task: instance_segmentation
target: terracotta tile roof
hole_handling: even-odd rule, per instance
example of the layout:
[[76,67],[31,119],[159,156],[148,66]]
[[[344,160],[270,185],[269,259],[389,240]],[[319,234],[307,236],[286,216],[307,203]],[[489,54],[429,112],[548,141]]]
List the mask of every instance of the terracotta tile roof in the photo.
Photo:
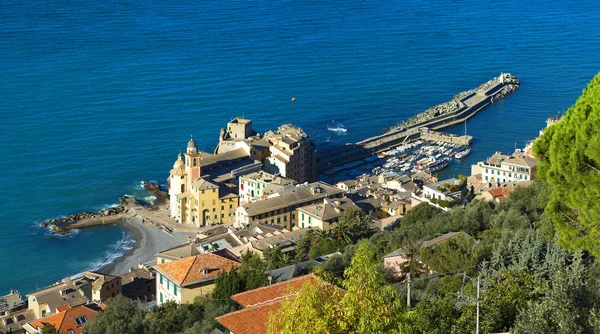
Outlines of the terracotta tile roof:
[[488,192],[494,199],[498,199],[500,201],[504,200],[506,197],[511,191],[509,188],[505,187],[501,187],[497,188],[488,190]]
[[[166,263],[155,265],[156,270],[173,280],[178,286],[182,287],[202,281],[216,278],[221,271],[229,271],[233,267],[240,267],[240,262],[233,254],[226,250],[222,250],[216,252],[197,255]],[[209,271],[207,273],[203,272],[205,268]]]
[[290,293],[290,289],[294,290],[298,289],[306,282],[316,280],[316,276],[311,274],[302,276],[268,286],[244,292],[232,296],[231,298],[246,308],[254,306],[258,304],[267,303],[277,299],[281,299]]
[[284,299],[284,297],[289,296],[299,289],[305,283],[311,281],[316,281],[316,275],[309,274],[272,285],[240,293],[232,296],[233,299],[245,307],[244,309],[217,317],[216,320],[232,332],[236,334],[255,334],[266,333],[269,314],[279,310]]
[[30,325],[35,328],[40,329],[49,324],[53,325],[60,333],[67,333],[71,330],[78,334],[82,333],[83,329],[82,324],[77,323],[76,319],[83,317],[85,317],[85,322],[90,321],[99,312],[91,307],[94,306],[81,305],[73,308],[67,307],[69,306],[64,307],[62,311],[56,314],[31,322]]
[[215,319],[233,333],[238,334],[258,334],[267,333],[267,325],[270,312],[277,312],[281,307],[283,299],[278,299],[278,300],[258,306],[248,308],[221,316]]

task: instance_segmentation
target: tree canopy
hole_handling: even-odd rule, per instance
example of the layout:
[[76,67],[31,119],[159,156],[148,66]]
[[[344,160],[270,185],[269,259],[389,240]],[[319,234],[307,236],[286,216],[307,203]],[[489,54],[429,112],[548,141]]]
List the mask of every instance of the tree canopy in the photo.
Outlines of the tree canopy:
[[551,184],[554,188],[547,206],[547,210],[559,233],[561,245],[571,250],[584,249],[590,251],[596,256],[600,256],[600,180],[600,74],[597,74],[592,80],[575,103],[566,113],[560,121],[546,129],[541,137],[535,142],[534,151],[539,161],[538,170],[538,177]]

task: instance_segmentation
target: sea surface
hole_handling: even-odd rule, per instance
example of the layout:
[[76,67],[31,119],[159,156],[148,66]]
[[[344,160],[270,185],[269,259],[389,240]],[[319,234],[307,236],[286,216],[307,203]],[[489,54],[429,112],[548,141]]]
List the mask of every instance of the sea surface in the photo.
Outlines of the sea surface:
[[[97,210],[116,203],[122,194],[145,196],[139,185],[143,179],[165,182],[172,164],[192,134],[203,150],[211,151],[218,142],[219,131],[231,119],[240,115],[253,120],[255,129],[262,132],[288,122],[296,123],[316,139],[317,149],[361,140],[484,82],[506,71],[520,78],[522,85],[517,91],[468,120],[466,131],[476,139],[469,158],[445,171],[448,176],[469,172],[471,164],[498,151],[510,152],[538,134],[546,119],[570,107],[590,79],[600,70],[600,2],[596,1],[397,1],[119,1],[32,1],[0,0],[0,295],[17,288],[23,294],[112,260],[132,246],[132,237],[117,226],[91,228],[61,238],[38,226],[41,221],[82,211]],[[446,130],[462,134],[463,124]],[[347,132],[327,130],[343,125]]]

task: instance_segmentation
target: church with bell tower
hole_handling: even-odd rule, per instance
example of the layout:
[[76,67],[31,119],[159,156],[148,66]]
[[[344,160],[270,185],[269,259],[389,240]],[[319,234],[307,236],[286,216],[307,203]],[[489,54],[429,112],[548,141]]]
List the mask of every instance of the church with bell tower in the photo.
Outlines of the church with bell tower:
[[184,155],[180,152],[170,172],[167,184],[170,201],[170,216],[176,219],[178,223],[189,223],[199,227],[219,223],[227,223],[235,220],[235,212],[239,203],[239,196],[228,189],[224,181],[219,179],[213,179],[208,175],[203,175],[203,169],[212,173],[224,166],[233,166],[232,161],[243,162],[250,158],[246,156],[232,157],[232,153],[220,155],[213,155],[200,151],[195,140],[191,138],[188,143]]

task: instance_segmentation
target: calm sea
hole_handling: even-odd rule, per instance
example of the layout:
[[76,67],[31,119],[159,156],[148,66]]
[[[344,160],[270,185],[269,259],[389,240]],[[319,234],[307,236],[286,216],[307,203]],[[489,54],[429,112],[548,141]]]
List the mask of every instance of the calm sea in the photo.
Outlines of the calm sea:
[[[253,120],[256,129],[262,132],[285,122],[294,122],[316,138],[318,147],[357,141],[450,98],[460,91],[473,88],[502,72],[510,72],[521,78],[522,88],[468,120],[468,132],[475,137],[473,151],[463,164],[453,166],[446,174],[468,173],[470,164],[497,151],[510,151],[536,136],[546,118],[569,107],[599,68],[600,40],[599,2],[505,1],[303,1],[28,1],[0,0],[0,234],[0,295],[13,287],[25,293],[106,262],[131,246],[131,237],[115,226],[85,230],[60,238],[37,226],[40,221],[86,210],[95,210],[116,203],[122,194],[142,194],[138,184],[145,178],[163,183],[177,155],[192,134],[203,150],[213,150],[220,130],[231,118],[242,115]],[[326,129],[331,123],[344,126],[348,131],[341,135]],[[462,134],[462,124],[450,130]]]

